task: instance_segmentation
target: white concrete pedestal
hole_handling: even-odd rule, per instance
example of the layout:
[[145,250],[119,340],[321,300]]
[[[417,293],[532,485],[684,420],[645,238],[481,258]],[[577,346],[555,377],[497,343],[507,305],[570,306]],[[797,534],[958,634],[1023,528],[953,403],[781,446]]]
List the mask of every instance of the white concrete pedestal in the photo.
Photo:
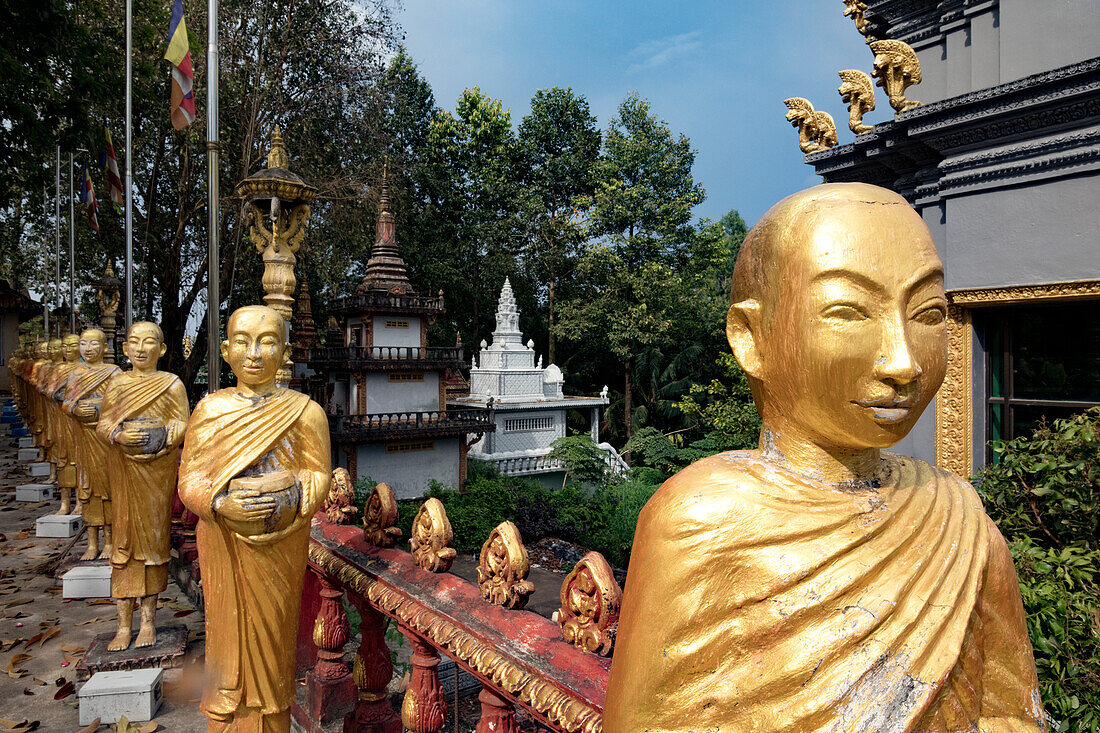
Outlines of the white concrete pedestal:
[[48,501],[53,499],[53,491],[54,487],[52,484],[34,483],[29,483],[17,486],[16,491],[16,500],[26,502],[35,502]]
[[34,438],[30,436],[26,436],[18,439],[18,446],[20,449],[27,448],[34,448]]
[[79,725],[87,726],[99,717],[101,724],[117,723],[124,715],[129,721],[139,722],[153,719],[162,702],[162,684],[163,670],[159,668],[127,671],[108,671],[95,673],[78,693],[79,701]]
[[33,447],[19,448],[17,457],[18,461],[26,463],[37,461],[41,459],[41,452],[39,448],[31,446]]
[[78,515],[47,515],[36,519],[36,536],[42,538],[68,539],[76,535],[81,529],[84,520]]
[[79,565],[72,568],[62,576],[62,582],[63,590],[62,595],[64,599],[106,598],[111,597],[111,567],[105,563],[100,565]]
[[29,464],[28,469],[28,475],[34,478],[48,477],[52,475],[54,468],[52,463],[48,461],[37,461]]

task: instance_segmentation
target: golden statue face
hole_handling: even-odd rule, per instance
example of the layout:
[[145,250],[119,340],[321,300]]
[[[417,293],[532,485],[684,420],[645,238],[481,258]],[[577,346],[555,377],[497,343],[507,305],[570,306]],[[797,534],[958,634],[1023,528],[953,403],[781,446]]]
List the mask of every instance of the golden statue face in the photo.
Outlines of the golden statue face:
[[79,347],[80,355],[88,364],[96,364],[102,361],[106,345],[106,338],[104,332],[98,329],[88,329],[81,333],[79,341]]
[[910,431],[942,382],[946,363],[946,306],[942,267],[927,228],[909,205],[859,201],[854,197],[814,211],[788,228],[785,236],[798,239],[778,248],[780,279],[771,301],[760,304],[765,336],[758,341],[765,423],[825,448],[859,450],[890,447]]
[[48,349],[48,344],[45,342],[39,342],[35,348],[35,353],[38,359],[43,360],[49,358]]
[[80,339],[75,333],[64,337],[62,344],[62,351],[64,360],[68,362],[74,362],[80,359]]
[[124,346],[124,352],[131,362],[135,370],[146,370],[155,369],[158,360],[167,352],[160,329],[157,325],[149,322],[136,322],[129,328]]
[[285,321],[276,311],[263,306],[252,306],[239,309],[232,314],[227,325],[227,340],[222,343],[221,351],[223,358],[231,367],[238,380],[238,384],[252,388],[274,385],[277,372],[284,362],[287,345]]
[[63,358],[63,343],[61,339],[51,339],[48,343],[47,349],[49,358],[55,362],[60,362]]

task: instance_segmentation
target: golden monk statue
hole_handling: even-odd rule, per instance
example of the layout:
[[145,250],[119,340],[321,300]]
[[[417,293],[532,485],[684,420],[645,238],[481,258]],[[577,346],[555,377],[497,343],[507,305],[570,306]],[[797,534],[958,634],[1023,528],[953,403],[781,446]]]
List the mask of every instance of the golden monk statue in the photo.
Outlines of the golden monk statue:
[[[52,483],[58,480],[58,473],[64,464],[63,448],[59,440],[59,417],[56,403],[52,397],[58,386],[55,378],[64,363],[64,349],[62,340],[58,338],[49,340],[46,350],[48,358],[39,373],[37,388],[43,427],[41,437],[45,460],[52,464],[49,479],[44,483]],[[63,495],[62,500],[62,514],[67,514],[70,507]]]
[[74,334],[68,334],[61,339],[62,362],[55,365],[51,373],[47,394],[49,407],[53,423],[53,457],[57,473],[57,481],[61,498],[60,514],[64,515],[74,511],[80,506],[72,501],[77,484],[77,474],[75,458],[75,433],[71,418],[63,410],[69,375],[80,363],[79,337]]
[[129,327],[123,349],[134,369],[114,376],[104,391],[96,430],[99,438],[112,446],[107,449],[113,532],[111,591],[118,604],[118,632],[107,648],[113,652],[128,648],[132,637],[132,617],[136,603],[140,598],[140,627],[134,647],[147,647],[156,643],[155,617],[157,597],[166,587],[170,549],[171,508],[180,457],[179,445],[185,433],[189,412],[185,389],[177,375],[157,370],[157,362],[166,350],[160,326],[149,322],[136,322]]
[[45,450],[47,437],[45,416],[41,398],[42,389],[41,385],[52,365],[49,355],[48,341],[38,342],[34,350],[34,359],[28,370],[28,410],[31,421],[29,428],[37,447]]
[[315,512],[323,506],[330,485],[331,459],[327,418],[322,408],[302,393],[275,386],[276,376],[289,350],[286,324],[280,314],[265,306],[248,306],[235,311],[229,319],[221,353],[237,377],[237,386],[210,394],[198,404],[188,427],[179,480],[179,498],[199,519],[196,532],[205,603],[207,685],[200,707],[210,720],[208,730],[241,733],[276,733],[290,730],[289,708],[295,698],[294,678],[296,633],[306,566],[310,523]]
[[1046,731],[1016,573],[1006,543],[967,481],[927,463],[885,451],[909,432],[938,389],[946,371],[946,307],[942,267],[926,225],[900,195],[866,183],[824,184],[788,197],[769,210],[747,235],[735,267],[726,331],[733,351],[748,377],[763,424],[758,450],[723,453],[698,461],[664,483],[640,514],[627,580],[603,719],[604,733],[658,731],[893,733]]
[[[110,379],[121,371],[117,366],[103,361],[107,341],[104,332],[96,327],[82,332],[79,338],[79,348],[82,361],[70,371],[63,410],[73,418],[72,430],[74,438],[78,494],[83,520],[88,525],[88,546],[81,559],[109,558],[111,551],[111,511],[107,446],[96,433],[103,393]],[[100,529],[103,533],[103,546],[100,550]]]

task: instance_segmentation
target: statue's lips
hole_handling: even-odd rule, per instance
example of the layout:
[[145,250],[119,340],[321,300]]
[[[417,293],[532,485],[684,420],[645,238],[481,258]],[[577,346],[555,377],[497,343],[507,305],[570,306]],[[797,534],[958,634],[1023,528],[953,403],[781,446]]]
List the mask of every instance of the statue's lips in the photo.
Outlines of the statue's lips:
[[903,421],[909,416],[911,409],[915,404],[915,400],[887,400],[883,401],[853,401],[853,403],[872,412],[872,418],[877,422],[890,424]]

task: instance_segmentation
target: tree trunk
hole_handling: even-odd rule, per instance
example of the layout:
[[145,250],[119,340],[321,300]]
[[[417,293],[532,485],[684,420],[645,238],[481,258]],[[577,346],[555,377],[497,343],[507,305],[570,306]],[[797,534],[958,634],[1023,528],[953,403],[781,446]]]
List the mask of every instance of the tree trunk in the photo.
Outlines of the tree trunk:
[[554,309],[555,287],[555,277],[551,275],[548,285],[548,300],[549,322],[548,351],[548,364],[555,364],[555,343],[554,328],[555,322]]
[[[633,363],[633,358],[626,360],[624,376],[624,416],[627,442],[629,443],[632,433],[632,419],[631,378]],[[624,458],[628,466],[631,465],[630,453],[627,453]]]

